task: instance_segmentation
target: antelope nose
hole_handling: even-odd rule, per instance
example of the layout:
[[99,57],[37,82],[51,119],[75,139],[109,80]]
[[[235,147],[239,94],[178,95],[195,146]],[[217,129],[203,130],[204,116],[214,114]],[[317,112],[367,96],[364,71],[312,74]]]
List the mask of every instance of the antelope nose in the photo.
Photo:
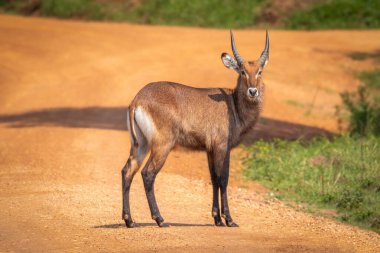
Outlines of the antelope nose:
[[257,96],[258,95],[258,91],[257,88],[249,88],[248,91],[248,95],[251,97]]

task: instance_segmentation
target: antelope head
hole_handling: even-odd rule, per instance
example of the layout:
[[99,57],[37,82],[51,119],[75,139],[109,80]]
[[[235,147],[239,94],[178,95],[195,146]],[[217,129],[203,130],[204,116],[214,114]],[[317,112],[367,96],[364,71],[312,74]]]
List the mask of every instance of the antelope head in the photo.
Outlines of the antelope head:
[[261,55],[257,61],[250,61],[246,62],[240,55],[237,50],[234,40],[234,37],[232,31],[230,31],[232,52],[233,52],[234,57],[233,57],[226,53],[222,53],[221,58],[223,63],[227,68],[235,70],[239,75],[237,88],[244,94],[248,101],[256,101],[263,89],[262,73],[269,59],[269,42],[268,31],[266,31],[266,38],[265,47]]

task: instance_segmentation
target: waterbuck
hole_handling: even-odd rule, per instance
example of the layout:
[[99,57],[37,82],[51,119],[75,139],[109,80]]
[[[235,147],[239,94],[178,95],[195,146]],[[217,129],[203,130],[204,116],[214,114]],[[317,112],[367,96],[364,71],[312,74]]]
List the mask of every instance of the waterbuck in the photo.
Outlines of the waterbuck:
[[[131,103],[128,110],[128,126],[131,139],[131,147],[129,159],[122,170],[122,181],[123,203],[122,217],[129,228],[134,227],[135,223],[131,216],[129,200],[130,187],[134,176],[138,170],[146,155],[150,150],[150,156],[141,172],[145,190],[152,217],[160,227],[164,225],[164,220],[161,215],[155,199],[154,188],[155,178],[163,166],[169,153],[176,145],[192,149],[207,151],[208,164],[212,182],[213,194],[212,214],[216,226],[224,226],[221,217],[225,219],[226,225],[230,227],[237,227],[230,214],[227,197],[227,188],[229,176],[230,150],[241,141],[243,135],[251,129],[257,122],[262,108],[264,93],[264,85],[262,77],[262,72],[269,59],[269,44],[268,31],[266,35],[265,47],[258,60],[245,62],[239,54],[235,45],[232,30],[230,34],[233,57],[226,53],[222,53],[221,58],[223,63],[227,68],[235,70],[238,74],[236,89],[216,88],[195,88],[172,82],[156,82],[148,84],[140,90]],[[219,191],[221,196],[221,212],[219,206]]]

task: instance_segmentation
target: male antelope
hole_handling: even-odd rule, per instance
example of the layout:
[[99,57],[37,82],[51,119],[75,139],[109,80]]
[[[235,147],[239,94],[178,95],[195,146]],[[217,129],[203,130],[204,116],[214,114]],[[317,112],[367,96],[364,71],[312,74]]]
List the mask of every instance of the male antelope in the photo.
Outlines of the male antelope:
[[[154,182],[157,174],[163,166],[170,151],[177,145],[193,149],[206,151],[213,189],[212,215],[216,226],[224,226],[221,217],[225,219],[227,226],[236,227],[230,214],[227,198],[227,189],[229,173],[230,149],[240,143],[243,135],[253,127],[257,121],[263,104],[264,86],[262,78],[262,72],[269,59],[269,43],[268,32],[266,32],[266,41],[264,50],[258,60],[245,62],[236,49],[233,35],[231,30],[231,44],[234,58],[223,52],[221,56],[222,61],[227,68],[235,70],[239,74],[236,89],[216,88],[195,88],[172,82],[160,82],[150,83],[140,90],[129,106],[128,117],[128,126],[131,139],[131,148],[129,158],[122,171],[123,208],[122,216],[128,228],[136,226],[130,214],[129,194],[132,180],[149,150],[150,156],[141,173],[143,178],[144,186],[152,217],[159,226],[163,226],[164,220],[160,214],[156,201],[154,191]],[[219,190],[221,197],[221,213],[219,206]]]

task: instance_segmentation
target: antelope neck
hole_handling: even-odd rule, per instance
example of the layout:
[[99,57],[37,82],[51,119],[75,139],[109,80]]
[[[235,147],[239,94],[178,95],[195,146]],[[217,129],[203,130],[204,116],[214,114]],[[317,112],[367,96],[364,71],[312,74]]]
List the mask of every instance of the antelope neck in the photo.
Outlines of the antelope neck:
[[255,124],[258,119],[261,109],[262,99],[260,98],[262,95],[260,90],[259,97],[253,102],[248,100],[246,96],[246,92],[243,87],[241,77],[239,76],[236,88],[233,90],[234,110],[236,112],[239,124],[237,126],[240,131],[238,132],[242,133],[246,132],[248,128]]

